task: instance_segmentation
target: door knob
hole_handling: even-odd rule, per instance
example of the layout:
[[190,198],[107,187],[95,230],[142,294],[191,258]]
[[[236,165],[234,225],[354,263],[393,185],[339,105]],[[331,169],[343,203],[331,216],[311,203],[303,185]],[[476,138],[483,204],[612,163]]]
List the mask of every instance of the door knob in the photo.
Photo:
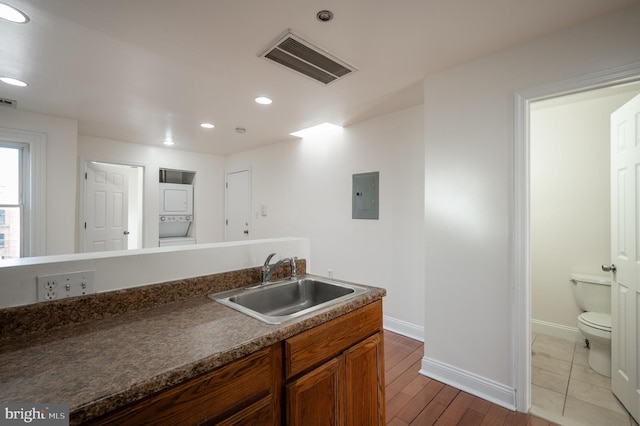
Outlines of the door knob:
[[604,272],[611,272],[615,274],[617,269],[614,263],[609,266],[607,265],[602,265],[601,267]]
[[123,233],[124,235],[128,235],[131,233],[128,231],[124,231]]
[[249,234],[249,231],[247,230],[242,231],[245,233],[243,234]]

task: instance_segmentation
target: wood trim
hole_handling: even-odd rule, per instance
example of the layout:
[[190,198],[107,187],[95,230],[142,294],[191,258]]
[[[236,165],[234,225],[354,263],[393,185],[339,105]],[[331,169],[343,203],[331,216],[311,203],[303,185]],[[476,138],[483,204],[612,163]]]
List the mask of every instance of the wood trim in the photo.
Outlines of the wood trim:
[[271,382],[272,405],[271,407],[274,414],[273,424],[278,425],[282,423],[282,416],[284,415],[283,406],[284,402],[283,393],[284,382],[283,365],[283,347],[282,342],[278,342],[271,347],[272,351],[271,361],[272,383]]

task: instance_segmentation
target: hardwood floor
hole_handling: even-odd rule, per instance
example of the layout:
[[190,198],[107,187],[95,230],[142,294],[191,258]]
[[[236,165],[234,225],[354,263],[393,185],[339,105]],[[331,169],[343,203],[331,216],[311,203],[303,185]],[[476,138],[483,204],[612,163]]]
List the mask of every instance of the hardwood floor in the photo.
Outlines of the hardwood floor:
[[467,426],[512,425],[549,426],[554,424],[528,414],[514,412],[432,379],[419,374],[423,352],[423,343],[385,330],[384,339],[387,425],[394,426],[452,425]]

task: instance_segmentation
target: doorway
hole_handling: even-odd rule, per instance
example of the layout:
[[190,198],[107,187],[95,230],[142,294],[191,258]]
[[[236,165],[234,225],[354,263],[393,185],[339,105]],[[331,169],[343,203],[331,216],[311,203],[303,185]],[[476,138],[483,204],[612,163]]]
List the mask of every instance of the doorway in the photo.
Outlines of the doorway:
[[143,201],[143,178],[144,170],[142,166],[101,162],[86,160],[84,164],[83,176],[81,180],[81,190],[79,215],[80,223],[79,252],[88,252],[135,249],[142,248]]
[[238,241],[251,239],[251,212],[252,208],[251,199],[251,170],[242,170],[235,172],[226,173],[225,192],[226,198],[225,207],[226,211],[225,226],[225,241]]
[[531,285],[532,377],[531,381],[532,413],[562,423],[566,421],[583,422],[581,416],[593,410],[589,417],[601,416],[608,419],[627,418],[626,411],[612,394],[610,379],[594,372],[588,365],[584,338],[577,329],[577,317],[581,312],[573,298],[573,285],[568,281],[572,273],[610,277],[600,269],[602,264],[608,264],[611,258],[610,177],[610,114],[640,92],[640,84],[632,83],[613,86],[532,102],[530,110],[530,175]]
[[514,345],[513,349],[514,357],[516,406],[518,411],[527,412],[531,406],[531,276],[530,187],[530,107],[533,102],[545,99],[628,83],[640,81],[640,63],[633,64],[551,84],[536,87],[514,93],[514,175],[513,224],[514,228],[513,239],[513,297]]

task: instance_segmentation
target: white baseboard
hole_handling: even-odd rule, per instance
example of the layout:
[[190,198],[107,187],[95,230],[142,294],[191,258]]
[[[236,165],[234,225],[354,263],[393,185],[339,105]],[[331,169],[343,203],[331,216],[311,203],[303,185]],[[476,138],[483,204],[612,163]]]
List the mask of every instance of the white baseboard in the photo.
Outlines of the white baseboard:
[[[516,393],[515,389],[439,361],[423,357],[420,373],[491,402],[511,410],[516,410]],[[582,342],[584,338],[577,328],[531,319],[531,333],[538,333],[577,342]],[[383,315],[383,325],[385,329],[419,341],[424,342],[424,328],[410,323]]]
[[584,336],[582,335],[577,327],[571,327],[539,320],[531,319],[531,332],[559,338],[579,343],[584,341]]
[[439,381],[511,410],[516,410],[516,393],[514,388],[503,385],[494,381],[460,369],[442,362],[427,357],[423,357],[422,362],[421,374]]
[[407,322],[386,316],[383,316],[383,327],[387,330],[419,341],[424,342],[424,328]]

